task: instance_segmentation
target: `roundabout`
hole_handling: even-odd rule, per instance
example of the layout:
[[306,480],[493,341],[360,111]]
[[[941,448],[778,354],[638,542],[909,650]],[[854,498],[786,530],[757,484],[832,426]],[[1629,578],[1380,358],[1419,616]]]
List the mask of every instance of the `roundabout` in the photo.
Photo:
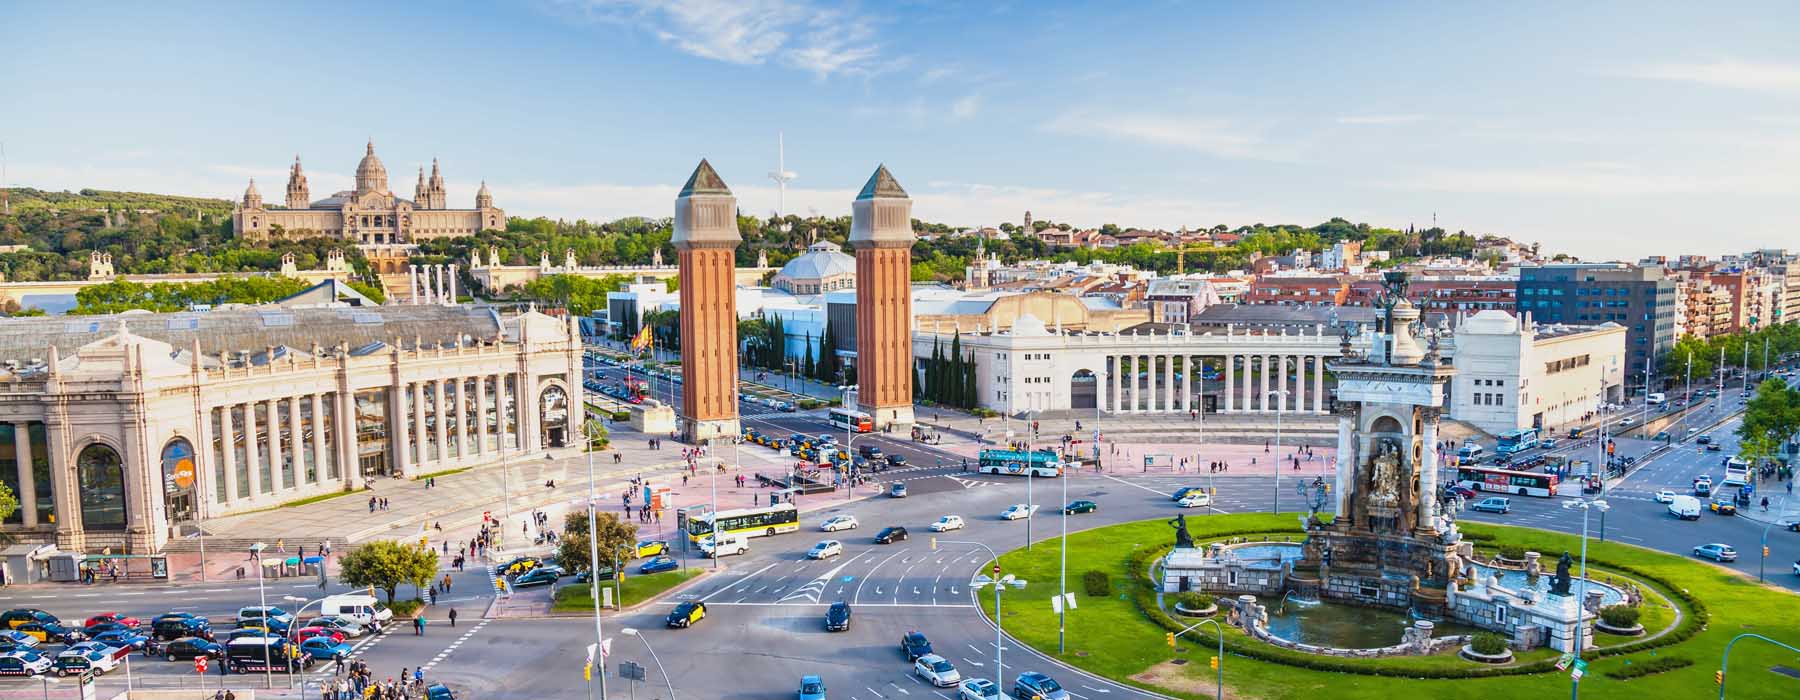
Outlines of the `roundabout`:
[[[1648,690],[1669,698],[1717,693],[1712,673],[1727,642],[1742,631],[1789,639],[1800,634],[1800,596],[1746,579],[1721,568],[1630,545],[1589,542],[1589,566],[1594,579],[1641,587],[1644,597],[1635,634],[1612,634],[1602,625],[1583,655],[1587,668],[1581,691],[1591,697],[1628,697]],[[1183,632],[1172,650],[1168,635],[1188,628],[1200,619],[1171,613],[1175,604],[1162,605],[1150,574],[1150,562],[1168,550],[1169,526],[1159,519],[1098,527],[1069,535],[1069,578],[1073,583],[1098,570],[1109,579],[1105,596],[1077,590],[1078,608],[1067,617],[1067,649],[1057,654],[1057,616],[1049,609],[1054,590],[1027,590],[1008,594],[1004,620],[1007,636],[1070,666],[1155,693],[1178,697],[1213,697],[1215,638],[1210,625]],[[1246,635],[1241,628],[1225,625],[1224,694],[1231,697],[1308,698],[1328,688],[1333,697],[1384,698],[1424,688],[1437,697],[1478,699],[1511,695],[1538,697],[1568,690],[1569,674],[1557,668],[1560,654],[1553,649],[1508,650],[1473,661],[1461,654],[1464,643],[1441,645],[1428,655],[1346,658],[1285,648]],[[1299,539],[1303,535],[1290,515],[1209,515],[1187,521],[1195,543]],[[1733,652],[1731,697],[1758,698],[1792,697],[1793,681],[1763,671],[1798,661],[1777,649],[1740,646]],[[1579,551],[1580,538],[1538,530],[1502,526],[1466,525],[1479,557],[1490,558],[1515,547],[1545,552]],[[1055,580],[1060,542],[1051,538],[1029,552],[1017,550],[1001,555],[1001,568],[1023,579]],[[992,616],[992,602],[982,601],[982,611]],[[1227,615],[1222,597],[1219,618]]]

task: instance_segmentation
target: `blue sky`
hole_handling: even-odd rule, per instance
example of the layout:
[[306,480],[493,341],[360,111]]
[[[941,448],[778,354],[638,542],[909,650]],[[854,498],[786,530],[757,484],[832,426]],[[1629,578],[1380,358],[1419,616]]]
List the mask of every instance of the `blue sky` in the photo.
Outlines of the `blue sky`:
[[0,111],[11,184],[59,189],[92,187],[237,197],[250,176],[277,201],[289,159],[301,154],[317,197],[347,186],[365,139],[373,137],[397,192],[409,197],[416,167],[440,157],[455,205],[467,206],[483,178],[510,214],[606,219],[633,214],[668,216],[674,191],[702,156],[710,159],[752,214],[773,211],[776,133],[786,133],[790,212],[844,215],[851,195],[882,161],[915,196],[918,217],[970,226],[1034,216],[1084,225],[1196,226],[1317,222],[1335,214],[1384,226],[1428,225],[1513,236],[1594,258],[1800,247],[1794,228],[1800,185],[1800,7],[1792,3],[1118,3],[898,1],[846,4],[785,0],[546,0],[535,2],[396,4],[366,3],[8,3],[0,12],[7,108]]

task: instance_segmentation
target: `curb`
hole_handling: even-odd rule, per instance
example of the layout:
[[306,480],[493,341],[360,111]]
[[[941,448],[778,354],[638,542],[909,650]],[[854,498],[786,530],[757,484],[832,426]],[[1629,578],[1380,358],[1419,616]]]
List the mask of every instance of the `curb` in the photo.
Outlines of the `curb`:
[[[678,593],[713,575],[711,569],[695,567],[699,574],[667,590],[655,597],[641,601],[631,606],[611,609],[611,614],[616,616],[637,611],[656,603],[672,594]],[[557,612],[553,611],[544,615],[535,615],[501,618],[497,619],[562,619],[587,617],[592,615],[591,611],[573,612]],[[728,571],[730,567],[723,567],[720,572]],[[551,598],[554,600],[554,591]]]

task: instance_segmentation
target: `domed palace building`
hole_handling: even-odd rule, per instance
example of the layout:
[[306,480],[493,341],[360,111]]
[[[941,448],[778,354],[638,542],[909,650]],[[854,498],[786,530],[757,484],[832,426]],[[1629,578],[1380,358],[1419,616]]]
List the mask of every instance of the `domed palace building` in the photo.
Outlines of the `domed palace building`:
[[855,285],[856,267],[855,259],[842,251],[836,244],[822,240],[809,246],[806,253],[792,259],[777,272],[771,283],[774,288],[795,295],[821,294],[833,291],[853,289]]
[[234,234],[252,241],[279,238],[295,239],[322,236],[351,240],[363,246],[400,255],[370,255],[371,260],[382,262],[381,273],[403,272],[404,247],[420,239],[472,235],[484,229],[502,229],[506,223],[506,212],[496,207],[484,181],[471,209],[449,209],[444,181],[435,158],[428,178],[421,166],[413,200],[402,199],[389,190],[387,171],[370,141],[355,173],[355,190],[338,192],[314,202],[298,156],[290,169],[283,207],[266,206],[253,178],[233,214]]

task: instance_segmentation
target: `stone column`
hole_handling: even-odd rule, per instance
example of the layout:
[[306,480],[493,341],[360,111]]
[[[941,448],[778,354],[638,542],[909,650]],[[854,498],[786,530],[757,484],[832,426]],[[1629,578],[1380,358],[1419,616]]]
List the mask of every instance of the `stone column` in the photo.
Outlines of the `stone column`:
[[1258,412],[1267,413],[1270,409],[1268,394],[1270,388],[1270,379],[1271,371],[1270,362],[1271,356],[1266,354],[1257,355],[1258,371],[1260,375],[1260,391],[1256,391],[1256,404]]
[[1108,358],[1102,354],[1100,368],[1095,376],[1096,402],[1097,411],[1102,413],[1106,412],[1108,404],[1106,399],[1108,386]]
[[427,462],[428,450],[425,437],[427,435],[424,383],[419,381],[409,384],[412,397],[413,441],[415,457],[415,463],[422,465]]
[[448,276],[448,294],[446,302],[449,306],[457,304],[457,265],[452,263],[447,266]]
[[236,429],[232,415],[232,406],[228,404],[220,407],[221,421],[221,453],[218,457],[224,468],[224,480],[226,487],[225,503],[239,498],[235,459]]
[[409,304],[419,304],[418,267],[415,265],[408,265],[409,289]]
[[[61,408],[56,407],[45,423],[46,433],[46,448],[49,453],[53,491],[53,500],[56,518],[55,527],[57,545],[62,549],[76,551],[85,549],[85,541],[81,523],[80,502],[75,466],[69,463],[68,431],[62,422],[67,416],[60,414]],[[55,356],[53,347],[52,362]]]
[[[1152,355],[1133,355],[1134,411],[1146,412],[1152,406],[1149,394],[1149,382],[1153,379],[1154,367]],[[1142,371],[1140,371],[1139,362],[1142,358]]]
[[405,385],[391,382],[388,389],[389,400],[388,423],[389,453],[393,460],[389,473],[407,476],[411,475],[409,453],[409,427],[404,398]]
[[1293,403],[1293,410],[1298,413],[1308,412],[1306,400],[1307,363],[1310,358],[1305,355],[1298,355],[1294,357],[1295,369],[1295,379],[1294,383],[1295,399]]
[[1438,495],[1438,460],[1437,455],[1438,425],[1439,417],[1435,409],[1420,409],[1423,413],[1422,448],[1422,462],[1420,467],[1417,529],[1423,531],[1435,530],[1435,517],[1437,513]]
[[1235,370],[1236,356],[1229,353],[1223,357],[1224,371],[1224,382],[1221,393],[1224,399],[1224,413],[1235,413],[1236,374]]
[[434,389],[434,408],[436,416],[435,427],[435,435],[438,452],[437,461],[441,464],[448,463],[449,457],[447,439],[447,418],[448,410],[445,387],[449,384],[447,380],[440,379],[433,381]]
[[[297,394],[287,398],[289,406],[290,458],[294,465],[294,483],[290,487],[300,484],[308,484],[305,460],[306,451],[302,445],[305,438],[302,428],[300,404],[300,398]],[[317,474],[317,454],[315,450],[314,454],[315,464],[314,473]]]
[[1112,386],[1112,398],[1110,406],[1110,413],[1121,413],[1125,403],[1123,387],[1124,367],[1124,355],[1114,355],[1111,357],[1112,363],[1112,371],[1109,379]]
[[1194,395],[1195,389],[1203,380],[1196,374],[1200,371],[1201,363],[1196,363],[1194,355],[1183,355],[1183,397],[1182,408],[1183,412],[1191,412],[1194,407]]
[[345,484],[353,488],[359,483],[361,475],[360,457],[356,447],[357,439],[354,420],[355,411],[354,402],[354,392],[345,390],[348,384],[340,378],[339,390],[334,393],[336,403],[333,416],[335,445],[331,446],[342,468],[341,476]]
[[1176,411],[1176,393],[1179,389],[1175,381],[1174,355],[1164,355],[1163,359],[1164,365],[1164,387],[1160,393],[1163,399],[1163,412],[1170,413]]
[[475,419],[476,453],[485,456],[489,455],[491,451],[488,446],[489,430],[487,414],[487,407],[491,395],[488,388],[490,375],[480,375],[475,378],[475,390],[473,394]]
[[468,388],[464,377],[458,377],[450,380],[456,388],[455,395],[453,422],[458,459],[465,459],[470,454],[469,435],[471,427],[467,418],[468,402]]
[[1324,413],[1323,399],[1325,394],[1323,386],[1323,377],[1325,373],[1325,358],[1321,356],[1314,356],[1315,366],[1313,376],[1313,397],[1314,403],[1312,412],[1320,414]]
[[1253,400],[1255,389],[1255,372],[1256,360],[1255,356],[1245,354],[1243,358],[1244,364],[1244,373],[1242,391],[1243,411],[1247,413],[1257,411],[1256,404]]
[[1337,515],[1341,518],[1350,514],[1349,492],[1354,468],[1352,451],[1353,435],[1352,416],[1347,412],[1340,412],[1338,418],[1338,438],[1337,443],[1335,485],[1333,494],[1335,498]]
[[307,396],[310,407],[312,419],[310,426],[311,434],[310,439],[316,472],[319,476],[318,483],[324,483],[330,479],[329,462],[332,457],[327,454],[324,440],[325,424],[322,396],[315,391]]
[[17,481],[20,492],[17,496],[22,519],[22,526],[27,528],[36,526],[38,521],[35,480],[29,430],[30,424],[26,422],[17,422],[12,424],[14,429],[16,462],[18,469]]
[[1278,393],[1276,399],[1276,412],[1286,413],[1289,409],[1289,400],[1292,394],[1290,385],[1291,379],[1289,372],[1289,362],[1290,356],[1282,354],[1273,356],[1276,367],[1274,379]]
[[261,460],[258,451],[259,436],[257,427],[259,423],[256,415],[257,405],[254,401],[243,404],[243,411],[245,422],[246,472],[250,482],[251,499],[260,498],[262,493],[262,483],[260,471]]
[[282,468],[283,460],[280,439],[279,399],[270,399],[267,403],[266,416],[263,424],[267,426],[271,472],[271,480],[272,490],[277,493],[294,485],[287,482]]

